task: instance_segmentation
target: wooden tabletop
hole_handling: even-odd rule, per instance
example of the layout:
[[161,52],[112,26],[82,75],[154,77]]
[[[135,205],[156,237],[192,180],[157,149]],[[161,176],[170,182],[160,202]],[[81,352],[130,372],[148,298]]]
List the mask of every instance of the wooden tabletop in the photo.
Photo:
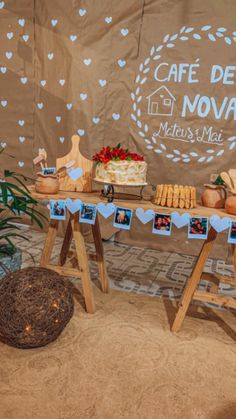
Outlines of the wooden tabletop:
[[[194,217],[210,217],[213,215],[218,215],[221,217],[230,217],[231,219],[236,221],[236,216],[231,215],[226,212],[225,209],[218,209],[210,208],[199,205],[195,208],[191,209],[170,208],[159,206],[154,204],[150,201],[144,200],[140,200],[114,199],[114,205],[135,210],[138,208],[143,208],[144,210],[151,209],[158,213],[169,214],[176,210],[179,214],[188,213]],[[33,198],[37,200],[57,200],[61,199],[63,200],[68,198],[73,199],[80,199],[84,203],[90,204],[88,203],[96,204],[100,202],[106,202],[107,200],[101,196],[100,192],[93,192],[89,193],[60,191],[56,194],[40,194],[35,191],[35,186],[31,184],[28,188]]]

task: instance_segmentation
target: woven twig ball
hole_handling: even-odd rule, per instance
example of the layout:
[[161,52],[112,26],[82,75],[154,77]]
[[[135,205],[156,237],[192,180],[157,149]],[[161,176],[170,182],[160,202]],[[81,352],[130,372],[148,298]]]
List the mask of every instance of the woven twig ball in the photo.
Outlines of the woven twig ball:
[[55,272],[42,268],[35,268],[31,267],[9,274],[0,280],[0,340],[5,343],[12,346],[23,349],[41,347],[53,341],[58,337],[72,317],[74,308],[72,292],[68,281]]

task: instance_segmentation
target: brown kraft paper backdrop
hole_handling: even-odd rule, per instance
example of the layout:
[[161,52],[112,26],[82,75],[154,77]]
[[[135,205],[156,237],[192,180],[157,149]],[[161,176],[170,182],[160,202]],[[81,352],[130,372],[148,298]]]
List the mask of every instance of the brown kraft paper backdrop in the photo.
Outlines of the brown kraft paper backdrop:
[[[236,5],[234,1],[194,0],[134,0],[117,2],[108,0],[86,1],[41,0],[31,1],[1,1],[0,18],[1,53],[0,70],[0,102],[1,142],[5,143],[9,153],[15,155],[16,159],[4,158],[4,166],[34,177],[32,159],[40,146],[47,149],[50,165],[54,165],[56,157],[62,156],[70,150],[70,137],[77,132],[82,138],[82,152],[88,159],[104,145],[121,143],[143,154],[148,164],[148,181],[153,184],[162,183],[196,184],[200,196],[202,184],[208,181],[211,173],[217,173],[235,165],[234,128],[236,119],[232,101],[235,94],[235,76],[222,78],[216,83],[211,83],[212,66],[219,65],[217,75],[227,67],[235,64],[235,45],[236,37],[234,20]],[[194,240],[189,247],[185,229],[173,231],[172,239],[151,236],[151,225],[144,226],[134,217],[131,232],[121,232],[116,235],[118,240],[185,252],[193,251],[202,244]],[[109,221],[102,221],[105,226],[104,234],[107,239],[115,230]],[[192,131],[186,139],[186,133],[188,129]],[[181,76],[180,64],[185,70]],[[184,115],[184,100],[186,111]]]

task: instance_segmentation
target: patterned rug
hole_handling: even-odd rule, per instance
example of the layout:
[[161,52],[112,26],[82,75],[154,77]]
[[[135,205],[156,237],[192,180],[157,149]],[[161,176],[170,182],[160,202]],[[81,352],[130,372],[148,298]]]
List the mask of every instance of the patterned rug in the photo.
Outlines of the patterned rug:
[[[109,279],[111,288],[117,290],[135,293],[144,294],[155,297],[163,297],[173,299],[179,299],[186,281],[190,274],[197,257],[182,254],[163,252],[146,248],[132,247],[119,243],[111,241],[104,241],[104,247]],[[29,242],[25,241],[21,239],[17,239],[16,243],[23,251],[23,267],[38,264],[45,238],[45,233],[37,232],[30,229],[23,233],[29,238]],[[212,272],[227,276],[233,277],[233,267],[222,260],[208,259],[205,268],[205,272]],[[98,285],[98,274],[96,262],[90,260],[90,268],[92,280]],[[226,284],[222,284],[220,292],[236,297],[236,289]],[[57,261],[62,241],[62,238],[57,238],[52,259],[54,263]],[[200,289],[207,289],[210,284],[206,281],[202,281],[200,285]],[[94,254],[94,245],[88,242],[87,246],[90,254]],[[75,282],[80,280],[74,279]]]

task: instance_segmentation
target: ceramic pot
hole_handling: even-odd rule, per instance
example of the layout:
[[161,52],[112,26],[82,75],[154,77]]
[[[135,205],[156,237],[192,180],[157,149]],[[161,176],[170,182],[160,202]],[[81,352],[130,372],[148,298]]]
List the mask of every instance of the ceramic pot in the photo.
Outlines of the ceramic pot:
[[224,186],[222,185],[204,184],[205,189],[201,196],[202,204],[203,206],[211,208],[223,208],[225,207],[226,195],[226,191]]
[[37,176],[35,187],[36,192],[44,194],[56,194],[59,190],[59,181],[57,175],[43,175],[42,173],[38,173]]
[[232,195],[230,196],[226,199],[225,206],[226,212],[232,215],[236,215],[236,195]]

